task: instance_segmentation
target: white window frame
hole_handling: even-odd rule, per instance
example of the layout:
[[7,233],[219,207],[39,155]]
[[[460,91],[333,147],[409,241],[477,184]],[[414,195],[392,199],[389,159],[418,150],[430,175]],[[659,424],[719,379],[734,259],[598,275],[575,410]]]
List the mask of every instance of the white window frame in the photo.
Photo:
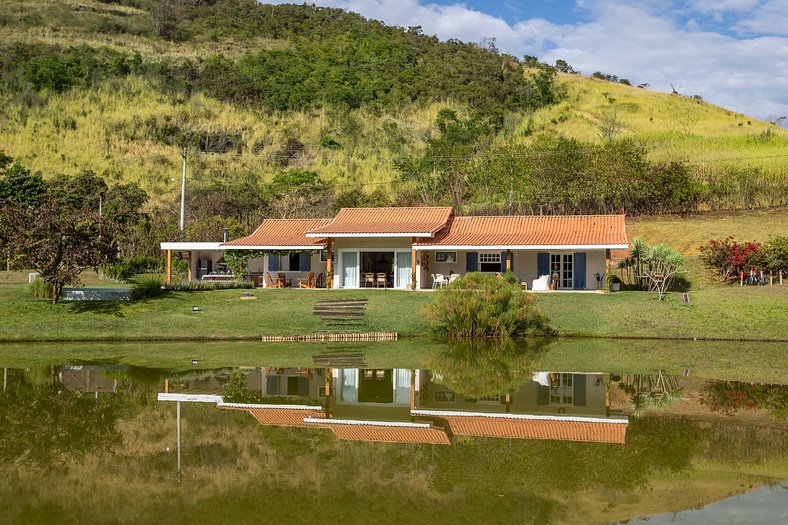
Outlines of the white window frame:
[[[477,262],[479,271],[488,273],[497,272],[501,271],[501,252],[478,252],[478,260]],[[483,270],[482,267],[485,264],[496,265],[496,268],[493,270]]]

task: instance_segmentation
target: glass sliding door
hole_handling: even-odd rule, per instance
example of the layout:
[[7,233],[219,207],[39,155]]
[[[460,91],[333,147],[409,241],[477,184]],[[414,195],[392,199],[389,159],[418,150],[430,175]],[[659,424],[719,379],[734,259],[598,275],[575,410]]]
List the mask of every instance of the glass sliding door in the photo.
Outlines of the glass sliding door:
[[407,289],[411,287],[412,275],[412,253],[408,251],[406,252],[396,252],[396,274],[395,276],[396,280],[394,284],[395,288]]
[[573,254],[568,254],[550,253],[550,265],[551,275],[558,275],[558,285],[559,289],[573,289],[574,285],[573,279],[574,271],[574,265]]
[[357,252],[341,252],[342,282],[342,287],[347,288],[359,288],[358,254]]

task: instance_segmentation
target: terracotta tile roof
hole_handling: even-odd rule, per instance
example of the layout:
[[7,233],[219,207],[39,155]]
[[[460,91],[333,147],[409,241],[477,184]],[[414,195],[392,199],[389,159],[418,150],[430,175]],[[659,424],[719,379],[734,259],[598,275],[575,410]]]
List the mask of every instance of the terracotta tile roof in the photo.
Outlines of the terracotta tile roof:
[[265,219],[251,235],[224,243],[222,246],[286,247],[311,247],[317,249],[324,247],[324,239],[309,238],[304,234],[310,230],[329,224],[333,219]]
[[338,438],[345,440],[398,443],[414,443],[450,445],[450,438],[443,429],[435,426],[423,427],[410,427],[377,425],[372,422],[368,424],[345,424],[328,422],[309,426],[314,426],[331,429]]
[[447,415],[440,418],[447,421],[454,435],[486,437],[532,439],[563,440],[624,444],[628,425],[624,423],[566,420],[524,419],[478,416],[465,416]]
[[323,412],[319,410],[311,410],[284,408],[265,408],[263,409],[248,409],[247,411],[260,423],[264,425],[277,426],[283,426],[306,427],[311,426],[304,422],[304,418],[319,418],[324,416]]
[[379,235],[416,234],[431,236],[445,227],[452,214],[452,207],[389,207],[385,208],[342,208],[330,224],[312,229],[309,234],[332,236],[347,234],[375,234]]
[[574,215],[572,216],[473,216],[453,217],[447,228],[433,239],[422,239],[416,246],[542,246],[567,245],[626,245],[627,241],[624,215]]

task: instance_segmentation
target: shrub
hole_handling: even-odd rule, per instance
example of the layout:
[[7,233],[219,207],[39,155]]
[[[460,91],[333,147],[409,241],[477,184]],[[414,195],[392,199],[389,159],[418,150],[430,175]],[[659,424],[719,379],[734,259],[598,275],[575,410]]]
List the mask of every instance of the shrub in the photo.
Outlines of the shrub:
[[52,295],[52,289],[51,284],[43,280],[44,279],[37,278],[29,285],[29,289],[32,295],[37,298],[46,299],[51,299]]
[[548,334],[552,332],[533,297],[523,291],[517,286],[503,279],[479,273],[469,273],[450,284],[447,288],[436,291],[434,301],[426,308],[426,313],[437,331],[445,333],[451,337],[484,337],[505,338],[516,335],[537,334]]
[[113,263],[103,265],[100,269],[102,275],[110,279],[120,281],[127,280],[137,274],[150,273],[164,273],[166,262],[163,257],[152,257],[136,256],[134,257],[122,258]]
[[175,282],[168,286],[168,290],[185,292],[200,291],[207,291],[225,289],[251,289],[255,287],[254,283],[247,281],[212,282],[193,281],[186,281],[182,282]]
[[165,292],[163,279],[153,276],[144,276],[135,281],[135,285],[131,292],[130,296],[131,300],[141,300],[154,298],[161,295]]

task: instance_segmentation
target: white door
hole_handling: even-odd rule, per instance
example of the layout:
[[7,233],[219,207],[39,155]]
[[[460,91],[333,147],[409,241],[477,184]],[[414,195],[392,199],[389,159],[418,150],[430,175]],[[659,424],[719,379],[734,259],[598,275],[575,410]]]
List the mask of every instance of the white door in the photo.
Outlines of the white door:
[[412,276],[412,254],[409,252],[396,252],[396,257],[395,264],[396,268],[394,285],[396,288],[407,289],[411,288]]
[[342,287],[347,288],[359,288],[358,252],[341,252],[342,268]]

